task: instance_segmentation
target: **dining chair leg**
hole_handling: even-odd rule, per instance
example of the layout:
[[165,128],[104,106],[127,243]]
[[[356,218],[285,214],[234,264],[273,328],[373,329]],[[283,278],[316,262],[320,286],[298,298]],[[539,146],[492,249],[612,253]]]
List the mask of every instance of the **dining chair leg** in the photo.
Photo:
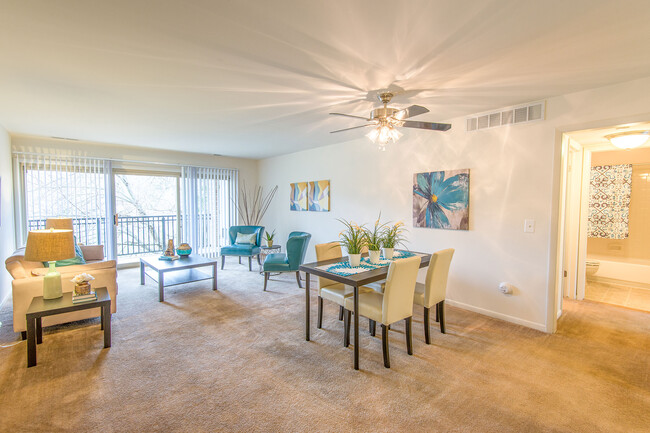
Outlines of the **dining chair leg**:
[[252,271],[252,256],[250,256],[248,257],[249,271]]
[[321,296],[318,296],[318,315],[317,328],[320,329],[322,328],[323,305],[323,300]]
[[225,255],[222,255],[221,258],[221,270],[225,269],[224,268],[225,260]]
[[440,327],[441,333],[445,334],[446,332],[445,326],[444,307],[444,300],[438,304],[438,305],[440,320]]
[[339,306],[339,321],[342,321],[343,319],[344,312],[344,308],[343,306]]
[[408,355],[413,355],[412,340],[412,317],[409,317],[405,319],[405,327],[406,331],[405,333],[406,337],[407,351]]
[[265,292],[267,288],[267,284],[269,277],[270,273],[268,272],[264,272],[264,290]]
[[302,288],[301,281],[299,273],[299,271],[296,271],[296,278],[299,288]]
[[435,313],[435,321],[438,322],[440,321],[439,316],[439,306],[440,305],[436,304]]
[[[429,324],[430,308],[424,307],[424,326],[425,340],[426,344],[431,344],[430,341],[430,328]],[[437,307],[436,310],[437,312]]]
[[349,346],[350,338],[350,329],[351,315],[351,311],[349,310],[345,310],[344,315],[344,347],[348,347]]
[[389,352],[388,339],[388,326],[383,324],[381,324],[382,332],[382,348],[384,363],[385,368],[390,368]]
[[376,321],[372,320],[370,320],[370,333],[372,337],[376,336]]
[[238,257],[239,261],[239,264],[241,264],[241,256]]
[[260,254],[257,255],[257,259],[258,265],[262,266]]

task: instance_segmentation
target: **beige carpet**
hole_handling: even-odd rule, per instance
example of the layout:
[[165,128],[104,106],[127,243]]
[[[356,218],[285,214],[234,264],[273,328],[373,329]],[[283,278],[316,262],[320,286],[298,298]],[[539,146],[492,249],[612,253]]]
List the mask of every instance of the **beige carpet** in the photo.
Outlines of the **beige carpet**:
[[[156,285],[139,286],[138,270],[119,271],[118,313],[113,316],[113,347],[104,350],[97,319],[47,331],[38,350],[38,365],[27,370],[25,342],[0,349],[0,432],[117,432],[310,431],[571,432],[647,432],[650,410],[650,314],[591,302],[568,302],[557,334],[549,335],[458,309],[447,308],[447,335],[432,331],[433,345],[424,345],[420,311],[414,321],[414,357],[406,354],[402,325],[396,326],[390,340],[392,369],[383,368],[380,337],[369,337],[366,319],[361,320],[361,372],[352,369],[352,348],[342,348],[342,328],[335,305],[326,303],[324,329],[312,331],[312,342],[303,341],[303,295],[291,273],[274,278],[264,294],[260,275],[246,271],[247,266],[231,263],[219,276],[220,292],[212,292],[206,282],[168,288],[165,303],[158,303]],[[0,344],[7,346],[19,341],[11,329],[10,303],[0,311]],[[316,312],[314,300],[312,310],[314,329]]]

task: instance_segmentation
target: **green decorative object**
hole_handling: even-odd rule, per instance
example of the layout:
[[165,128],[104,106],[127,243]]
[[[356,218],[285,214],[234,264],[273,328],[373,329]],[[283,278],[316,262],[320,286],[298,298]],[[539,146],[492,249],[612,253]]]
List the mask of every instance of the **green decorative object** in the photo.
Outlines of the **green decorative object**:
[[181,243],[178,247],[176,251],[179,256],[188,256],[192,253],[192,249],[189,244],[185,243]]

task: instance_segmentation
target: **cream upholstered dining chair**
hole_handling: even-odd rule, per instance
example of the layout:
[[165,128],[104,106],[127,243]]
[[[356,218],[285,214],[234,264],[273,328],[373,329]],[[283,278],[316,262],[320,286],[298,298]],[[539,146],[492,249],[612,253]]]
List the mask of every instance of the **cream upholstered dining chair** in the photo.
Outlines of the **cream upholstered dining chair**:
[[436,310],[436,321],[440,321],[440,331],[445,334],[444,302],[446,295],[446,289],[450,265],[455,249],[445,249],[432,254],[426,277],[425,284],[417,283],[415,287],[414,303],[424,307],[424,327],[426,344],[430,344],[429,321],[429,316],[430,310],[435,304]]
[[[359,298],[359,314],[381,324],[382,332],[382,343],[384,366],[390,368],[388,337],[389,325],[405,319],[407,351],[409,355],[413,355],[411,329],[413,309],[413,298],[417,276],[421,260],[419,255],[393,261],[389,266],[385,287],[383,295],[375,291],[360,293]],[[346,319],[345,334],[349,336],[350,324],[349,316],[354,307],[354,302],[352,297],[345,297]]]
[[[339,317],[339,321],[343,319],[343,315],[344,299],[353,295],[353,288],[337,282],[328,279],[323,277],[318,277],[318,318],[317,327],[322,329],[323,298],[340,305]],[[328,242],[330,243],[318,244],[315,247],[317,261],[321,261],[340,258],[342,257],[342,251],[339,242]],[[359,287],[359,293],[370,291],[370,289],[363,287]]]

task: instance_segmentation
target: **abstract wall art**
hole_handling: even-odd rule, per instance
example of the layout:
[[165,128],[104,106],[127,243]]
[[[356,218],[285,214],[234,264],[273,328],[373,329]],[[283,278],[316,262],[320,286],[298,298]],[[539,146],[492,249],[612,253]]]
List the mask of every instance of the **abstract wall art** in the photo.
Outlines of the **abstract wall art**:
[[330,184],[329,180],[323,180],[319,181],[313,181],[309,182],[308,206],[310,211],[321,212],[328,212],[330,209]]
[[290,210],[295,211],[308,211],[308,202],[307,198],[308,192],[308,182],[298,182],[290,184],[291,189],[290,196]]
[[413,227],[433,228],[459,230],[469,230],[469,180],[470,176],[469,169],[461,169],[413,174]]
[[608,165],[591,167],[590,180],[590,195],[587,231],[589,237],[612,239],[626,239],[629,235],[629,211],[631,198],[632,164]]

